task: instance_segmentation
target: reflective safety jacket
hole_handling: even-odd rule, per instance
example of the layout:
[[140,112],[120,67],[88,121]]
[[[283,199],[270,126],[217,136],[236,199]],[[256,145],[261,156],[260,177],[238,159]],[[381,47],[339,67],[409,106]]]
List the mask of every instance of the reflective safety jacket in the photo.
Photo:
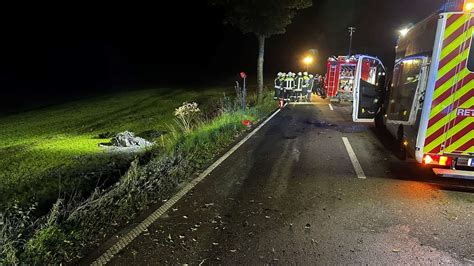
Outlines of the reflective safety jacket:
[[301,91],[303,90],[304,80],[302,76],[297,76],[296,79],[296,86],[295,91]]
[[281,77],[277,77],[274,82],[275,86],[274,84],[274,88],[280,90],[282,85],[282,79]]
[[295,87],[295,79],[292,77],[286,77],[284,82],[283,89],[287,90],[288,91],[293,90]]
[[307,89],[308,91],[312,91],[314,86],[315,78],[313,77],[314,78],[309,78],[308,81],[308,85]]
[[308,90],[309,82],[310,79],[309,76],[305,75],[304,77],[303,75],[303,90]]

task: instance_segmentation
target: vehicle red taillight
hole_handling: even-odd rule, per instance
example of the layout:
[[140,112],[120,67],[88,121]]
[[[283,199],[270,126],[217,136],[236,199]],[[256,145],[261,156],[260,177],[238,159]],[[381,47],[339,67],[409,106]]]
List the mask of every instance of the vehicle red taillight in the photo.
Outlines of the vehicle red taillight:
[[423,159],[423,163],[426,165],[434,165],[447,166],[451,166],[453,161],[453,159],[452,158],[447,156],[431,155],[425,155]]

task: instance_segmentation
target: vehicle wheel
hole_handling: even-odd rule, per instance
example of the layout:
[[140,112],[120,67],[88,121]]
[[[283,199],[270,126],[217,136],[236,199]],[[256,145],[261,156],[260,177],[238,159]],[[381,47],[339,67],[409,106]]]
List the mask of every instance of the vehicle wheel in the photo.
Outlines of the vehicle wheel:
[[374,120],[376,128],[382,130],[386,129],[384,122],[384,116],[383,112],[378,112],[378,113],[375,117],[375,122]]
[[407,148],[404,144],[405,141],[403,127],[399,127],[397,136],[398,148],[399,159],[402,160],[406,160],[407,158]]
[[399,145],[400,145],[400,151],[399,155],[401,160],[406,160],[407,158],[407,149],[404,144],[403,142],[405,141],[401,141]]

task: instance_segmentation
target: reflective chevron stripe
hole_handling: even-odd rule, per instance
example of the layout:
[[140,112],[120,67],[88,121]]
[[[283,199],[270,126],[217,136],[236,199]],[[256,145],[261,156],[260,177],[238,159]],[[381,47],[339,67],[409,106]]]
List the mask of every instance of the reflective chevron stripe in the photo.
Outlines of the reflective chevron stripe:
[[470,109],[474,108],[474,74],[467,69],[467,65],[474,28],[474,19],[472,14],[449,14],[447,20],[444,35],[442,49],[439,60],[439,64],[436,83],[433,95],[432,104],[426,137],[424,151],[425,154],[438,154],[440,155],[444,153],[467,154],[474,152],[473,140],[474,138],[474,117],[470,116],[458,116],[458,109]]

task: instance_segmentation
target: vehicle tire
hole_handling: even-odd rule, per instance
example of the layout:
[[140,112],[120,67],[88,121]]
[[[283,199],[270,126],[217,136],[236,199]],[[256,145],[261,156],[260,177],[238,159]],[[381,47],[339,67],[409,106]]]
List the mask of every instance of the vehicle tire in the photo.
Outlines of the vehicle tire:
[[398,128],[397,139],[398,151],[399,159],[402,160],[406,160],[407,158],[407,148],[404,144],[405,139],[404,136],[404,131],[402,126]]
[[374,120],[376,128],[381,130],[385,130],[386,128],[384,122],[384,118],[385,114],[381,111],[379,111],[375,117],[375,120]]
[[402,160],[406,160],[408,156],[407,155],[407,149],[404,145],[403,143],[404,141],[402,140],[399,145],[400,145],[400,159]]

